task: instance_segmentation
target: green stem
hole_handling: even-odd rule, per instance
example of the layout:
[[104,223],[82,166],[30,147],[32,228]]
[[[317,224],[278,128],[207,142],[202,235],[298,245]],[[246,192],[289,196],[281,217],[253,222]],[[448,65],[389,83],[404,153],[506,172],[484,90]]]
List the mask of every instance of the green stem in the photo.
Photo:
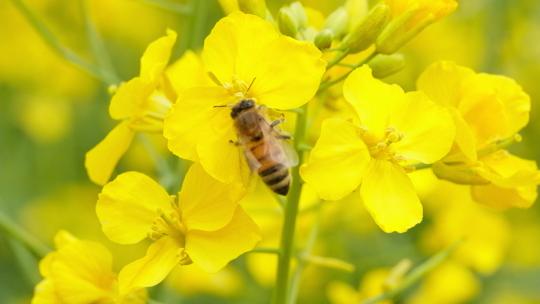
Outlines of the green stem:
[[433,256],[422,264],[412,270],[410,274],[406,276],[400,284],[394,288],[384,293],[374,297],[368,299],[361,302],[361,304],[373,304],[377,303],[397,297],[397,296],[417,282],[425,275],[444,262],[455,250],[462,242],[462,240],[459,240],[445,249]]
[[340,63],[349,53],[349,51],[347,50],[342,50],[339,54],[335,56],[332,60],[328,62],[328,64],[326,68],[327,70],[336,65]]
[[87,37],[93,53],[102,71],[103,76],[108,84],[115,84],[120,82],[120,79],[117,74],[113,66],[110,58],[102,38],[96,28],[94,23],[91,18],[89,11],[87,0],[79,0],[79,3],[84,20]]
[[312,227],[306,243],[305,247],[299,256],[298,263],[292,278],[291,287],[289,294],[289,303],[295,303],[297,298],[300,286],[300,282],[302,278],[303,272],[307,264],[310,262],[308,258],[312,251],[319,233],[319,229],[321,216],[321,205],[317,203],[317,214],[314,225]]
[[102,71],[97,67],[84,60],[72,51],[62,45],[62,44],[46,26],[26,5],[22,0],[11,0],[14,5],[21,13],[49,46],[67,61],[96,78],[107,83],[107,80]]
[[[292,182],[289,195],[287,201],[284,212],[284,221],[282,229],[280,247],[282,251],[278,261],[275,289],[273,302],[277,304],[284,304],[288,303],[288,293],[290,274],[290,265],[294,250],[294,239],[296,222],[302,187],[302,183],[299,172],[299,166],[292,168]],[[307,105],[303,105],[304,110],[298,114],[296,124],[294,137],[296,144],[303,143],[306,135],[307,117]],[[299,165],[303,162],[304,153],[299,151]],[[297,150],[300,147],[296,146]]]
[[350,70],[345,73],[337,78],[336,79],[325,82],[322,83],[319,88],[318,93],[320,93],[324,91],[334,85],[342,81],[346,78],[357,68],[367,63],[373,59],[377,54],[378,53],[374,52],[365,59],[357,63],[352,65]]
[[[189,6],[189,5],[178,3],[172,1],[166,0],[142,0],[142,2],[146,3],[146,4],[170,11],[184,15],[186,15],[190,14],[192,10]],[[205,0],[198,0],[201,1],[207,1]]]
[[0,210],[0,230],[4,231],[6,235],[16,240],[28,248],[33,255],[38,258],[42,258],[51,250],[32,235],[25,230],[19,226],[13,221],[4,213]]
[[260,248],[255,248],[247,253],[253,253],[270,254],[274,254],[279,255],[281,254],[281,250],[279,248],[275,248],[259,247]]

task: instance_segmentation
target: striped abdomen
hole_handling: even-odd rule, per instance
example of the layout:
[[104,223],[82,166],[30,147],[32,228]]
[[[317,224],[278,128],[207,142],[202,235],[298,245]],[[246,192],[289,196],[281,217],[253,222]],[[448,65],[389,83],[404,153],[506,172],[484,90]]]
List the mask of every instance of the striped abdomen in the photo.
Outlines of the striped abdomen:
[[252,154],[257,160],[260,166],[257,170],[264,183],[274,192],[281,195],[287,195],[289,188],[291,179],[289,169],[284,163],[284,153],[280,145],[273,145],[269,142],[263,139],[253,144],[250,148]]

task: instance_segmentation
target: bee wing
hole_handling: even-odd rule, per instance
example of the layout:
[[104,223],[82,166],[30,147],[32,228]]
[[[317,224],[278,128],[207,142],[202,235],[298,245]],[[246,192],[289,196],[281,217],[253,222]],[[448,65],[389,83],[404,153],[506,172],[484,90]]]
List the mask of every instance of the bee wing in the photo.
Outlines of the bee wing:
[[298,165],[299,161],[298,153],[297,152],[294,148],[292,144],[286,140],[279,140],[279,144],[280,144],[284,153],[286,159],[285,162],[288,167],[294,167]]

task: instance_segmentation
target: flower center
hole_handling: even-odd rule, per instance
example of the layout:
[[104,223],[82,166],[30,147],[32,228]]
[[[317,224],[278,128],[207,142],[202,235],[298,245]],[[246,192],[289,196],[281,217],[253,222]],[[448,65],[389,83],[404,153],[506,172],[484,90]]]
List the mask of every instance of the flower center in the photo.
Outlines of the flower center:
[[175,240],[178,245],[181,249],[179,253],[181,265],[188,265],[193,262],[185,250],[186,233],[186,229],[181,220],[181,212],[175,201],[171,201],[172,210],[168,213],[167,213],[160,209],[157,210],[159,217],[156,218],[152,224],[150,232],[148,236],[151,240],[155,241],[165,236],[169,237]]
[[227,90],[230,95],[235,97],[239,99],[242,99],[249,98],[249,94],[250,84],[240,79],[239,79],[235,76],[233,76],[233,78],[231,82],[226,82],[221,85]]
[[371,133],[365,128],[362,128],[361,132],[361,136],[368,147],[371,156],[376,159],[392,161],[393,162],[398,163],[404,160],[403,158],[396,154],[392,146],[393,144],[398,142],[402,140],[404,135],[393,127],[388,127],[385,131],[383,138],[378,137]]
[[145,131],[161,131],[163,128],[163,121],[166,115],[172,107],[172,103],[163,92],[159,91],[155,91],[152,95],[150,95],[141,110],[140,113],[133,118],[130,125],[134,130]]

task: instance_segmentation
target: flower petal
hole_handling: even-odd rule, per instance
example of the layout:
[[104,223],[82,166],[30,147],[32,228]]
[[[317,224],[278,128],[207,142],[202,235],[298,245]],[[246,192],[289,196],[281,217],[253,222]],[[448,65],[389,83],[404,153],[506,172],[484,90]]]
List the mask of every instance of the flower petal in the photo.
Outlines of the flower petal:
[[155,90],[155,85],[151,83],[145,83],[140,77],[135,77],[125,83],[122,83],[111,99],[109,107],[109,113],[112,118],[116,120],[128,119],[137,115],[140,110],[144,105],[151,94]]
[[136,243],[144,239],[151,230],[152,223],[159,216],[157,210],[160,209],[165,212],[172,211],[170,203],[171,199],[164,189],[158,184],[150,178],[143,174],[136,172],[128,172],[118,176],[115,180],[104,186],[99,196],[96,208],[97,216],[101,223],[104,232],[108,238],[115,242],[122,244],[131,244]]
[[345,99],[352,105],[360,119],[361,125],[364,126],[378,138],[382,138],[388,123],[390,115],[401,109],[406,101],[404,91],[397,85],[393,85],[387,84],[373,77],[369,66],[364,65],[351,73],[344,82],[343,92]]
[[186,91],[180,95],[179,99],[174,106],[165,120],[164,127],[164,135],[168,140],[168,147],[173,153],[182,158],[196,161],[198,158],[196,148],[198,143],[204,139],[215,137],[214,127],[212,122],[216,116],[222,116],[227,117],[232,127],[232,120],[227,113],[231,110],[224,108],[215,108],[216,105],[227,105],[229,101],[229,97],[227,91],[220,87],[198,87]]
[[212,86],[213,84],[206,73],[202,60],[196,53],[188,49],[182,56],[181,58],[168,67],[166,73],[175,91],[180,94],[189,88],[205,86]]
[[221,229],[213,232],[192,230],[187,233],[186,240],[186,251],[193,261],[196,264],[208,272],[216,272],[222,268],[228,263],[242,254],[254,248],[261,238],[259,228],[240,207],[238,207],[230,223]]
[[218,21],[210,33],[205,40],[202,55],[207,70],[211,72],[223,83],[232,83],[234,78],[242,80],[249,84],[256,76],[255,72],[259,57],[272,42],[280,36],[272,24],[256,16],[239,12],[234,12]]
[[468,78],[475,75],[474,71],[468,68],[459,66],[452,62],[446,61],[441,61],[433,64],[426,68],[417,81],[417,89],[422,91],[425,93],[435,102],[442,105],[452,107],[458,107],[463,90],[463,84]]
[[324,121],[321,128],[321,134],[310,155],[308,162],[302,166],[300,172],[303,179],[315,189],[321,198],[327,200],[338,200],[350,193],[360,185],[366,167],[371,157],[366,146],[359,135],[359,129],[351,123],[341,119],[331,118]]
[[360,190],[361,196],[368,211],[382,230],[388,233],[395,232],[403,233],[422,221],[422,206],[411,181],[402,168],[388,161],[382,160],[372,160],[365,174]]
[[35,286],[33,297],[30,304],[62,304],[61,298],[58,298],[53,282],[49,279],[44,279]]
[[127,122],[122,122],[115,127],[102,141],[85,154],[85,165],[89,178],[95,183],[101,185],[105,184],[109,179],[120,158],[122,157],[129,147],[134,137],[134,132],[129,127]]
[[95,242],[77,240],[64,246],[55,253],[54,258],[50,265],[50,273],[49,277],[53,283],[57,294],[63,303],[92,303],[109,298],[115,283],[116,276],[112,271],[112,254],[102,245]]
[[424,163],[429,164],[439,160],[448,153],[454,141],[455,131],[455,126],[451,114],[444,108],[434,103],[423,92],[410,92],[405,94],[406,102],[403,108],[393,113],[390,119],[389,126],[393,127],[401,133],[403,137],[400,141],[391,145],[398,155],[404,157],[408,160],[418,161]]
[[188,171],[184,179],[181,192],[179,193],[180,201],[180,207],[182,211],[182,221],[189,230],[194,230],[214,231],[220,229],[230,222],[232,218],[239,201],[245,192],[242,186],[238,184],[225,184],[218,181],[213,178],[206,173],[200,164],[193,164]]
[[259,54],[260,59],[252,68],[255,72],[255,81],[250,89],[253,96],[255,96],[258,102],[272,108],[285,110],[299,107],[306,103],[314,96],[318,89],[323,74],[325,70],[325,63],[321,58],[321,54],[319,50],[310,43],[300,42],[288,37],[280,37],[274,41]]
[[126,294],[136,289],[141,288],[155,286],[165,279],[171,271],[180,261],[181,257],[180,253],[181,249],[173,238],[167,237],[163,237],[158,240],[149,246],[146,255],[142,258],[127,265],[119,272],[119,290],[121,295]]
[[141,66],[140,69],[140,76],[145,82],[154,83],[158,81],[168,63],[177,35],[173,30],[168,29],[166,36],[160,38],[149,44],[140,61]]
[[[247,163],[246,158],[241,147],[234,144],[230,141],[236,141],[237,137],[236,131],[234,127],[232,119],[228,116],[215,117],[213,122],[215,125],[212,135],[202,138],[197,148],[198,157],[200,162],[206,172],[219,181],[227,184],[238,183],[244,185],[248,185],[251,171]],[[221,127],[216,126],[221,125]]]

